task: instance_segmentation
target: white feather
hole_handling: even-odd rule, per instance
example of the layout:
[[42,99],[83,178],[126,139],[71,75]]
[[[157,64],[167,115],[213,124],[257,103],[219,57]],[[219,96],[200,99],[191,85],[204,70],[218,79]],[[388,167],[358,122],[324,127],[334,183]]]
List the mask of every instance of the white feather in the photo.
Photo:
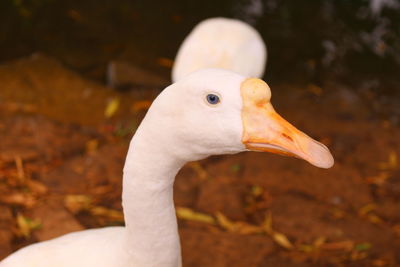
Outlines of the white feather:
[[230,70],[248,77],[255,77],[259,78],[263,76],[266,63],[267,54],[266,47],[262,38],[256,30],[249,25],[239,20],[224,18],[210,18],[199,23],[186,38],[179,49],[176,57],[172,71],[172,80],[176,82],[188,74],[201,69],[210,68],[218,68]]

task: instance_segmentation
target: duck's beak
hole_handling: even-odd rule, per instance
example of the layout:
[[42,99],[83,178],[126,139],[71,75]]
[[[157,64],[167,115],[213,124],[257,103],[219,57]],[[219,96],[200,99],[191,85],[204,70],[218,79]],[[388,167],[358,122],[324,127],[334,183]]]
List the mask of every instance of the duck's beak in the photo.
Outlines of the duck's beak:
[[249,78],[244,81],[241,86],[241,93],[243,101],[242,117],[243,125],[243,132],[242,141],[249,150],[260,151],[264,151],[301,158],[318,167],[323,168],[329,168],[334,164],[334,159],[326,146],[316,141],[297,129],[278,114],[274,109],[270,102],[271,93],[267,84],[262,80],[253,78]]

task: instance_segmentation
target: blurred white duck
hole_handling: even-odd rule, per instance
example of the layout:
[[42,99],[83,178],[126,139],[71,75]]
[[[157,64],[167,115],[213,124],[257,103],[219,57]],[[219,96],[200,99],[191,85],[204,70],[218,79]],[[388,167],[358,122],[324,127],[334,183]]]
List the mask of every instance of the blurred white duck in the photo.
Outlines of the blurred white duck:
[[82,231],[68,234],[58,238],[29,246],[16,252],[0,263],[0,267],[86,267],[90,266],[103,267],[151,266],[174,267],[181,266],[181,251],[173,199],[173,187],[175,176],[179,170],[186,162],[203,159],[211,155],[236,153],[249,150],[274,152],[293,156],[304,159],[317,167],[328,168],[333,165],[333,158],[327,148],[295,128],[276,113],[270,102],[271,93],[267,84],[259,79],[246,77],[233,72],[219,69],[205,69],[186,76],[168,87],[156,98],[132,139],[124,167],[122,200],[126,227],[110,227]]
[[245,76],[261,78],[263,76],[266,63],[267,54],[266,47],[262,38],[256,30],[249,25],[239,20],[224,18],[211,18],[205,20],[198,24],[186,38],[179,49],[172,70],[172,81],[176,82],[189,73],[202,69],[209,68],[220,68],[230,70]]

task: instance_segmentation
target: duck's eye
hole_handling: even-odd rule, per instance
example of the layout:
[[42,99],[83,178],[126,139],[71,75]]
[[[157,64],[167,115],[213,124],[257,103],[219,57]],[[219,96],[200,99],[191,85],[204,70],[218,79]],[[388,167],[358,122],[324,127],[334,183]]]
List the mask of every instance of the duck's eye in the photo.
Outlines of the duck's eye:
[[214,94],[208,94],[206,98],[207,98],[207,102],[213,105],[215,105],[219,103],[220,101],[220,100],[219,96],[218,96]]

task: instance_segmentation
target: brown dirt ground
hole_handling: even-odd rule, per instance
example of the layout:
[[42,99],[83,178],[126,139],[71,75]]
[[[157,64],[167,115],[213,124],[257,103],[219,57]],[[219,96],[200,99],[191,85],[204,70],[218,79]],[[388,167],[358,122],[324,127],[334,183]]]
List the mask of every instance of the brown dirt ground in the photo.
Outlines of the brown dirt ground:
[[[388,115],[388,106],[379,102],[372,92],[360,88],[348,88],[329,82],[324,88],[279,84],[273,86],[273,102],[277,110],[288,120],[312,136],[328,145],[335,157],[335,166],[328,170],[321,170],[299,160],[261,153],[244,153],[232,156],[218,156],[185,166],[177,176],[175,187],[175,204],[209,216],[214,220],[222,213],[229,222],[218,220],[216,224],[200,222],[191,217],[179,220],[184,266],[400,266],[400,170],[398,166],[400,127]],[[83,78],[65,68],[54,60],[40,54],[27,58],[6,63],[0,66],[0,192],[0,259],[22,246],[73,231],[88,228],[122,224],[120,199],[122,166],[131,134],[146,112],[138,107],[140,101],[153,99],[159,90],[137,85],[132,90],[118,92]],[[119,98],[121,103],[115,115],[107,120],[103,114],[109,100]],[[259,229],[268,216],[271,226],[252,232],[251,227]]]

